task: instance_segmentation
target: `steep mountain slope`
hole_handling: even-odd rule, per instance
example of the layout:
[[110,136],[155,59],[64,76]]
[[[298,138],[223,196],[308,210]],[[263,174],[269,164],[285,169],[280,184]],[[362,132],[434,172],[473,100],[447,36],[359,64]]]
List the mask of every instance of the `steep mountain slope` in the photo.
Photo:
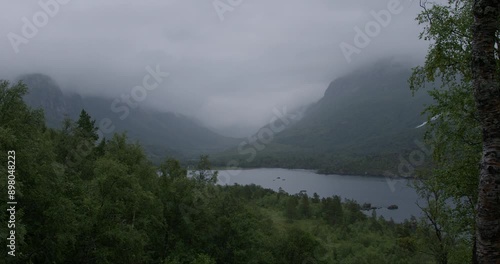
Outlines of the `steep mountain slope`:
[[282,144],[288,144],[304,148],[314,148],[315,150],[331,152],[340,151],[350,151],[358,153],[377,153],[381,151],[399,151],[403,147],[408,146],[408,142],[397,140],[408,135],[414,136],[418,131],[414,128],[425,119],[421,115],[424,105],[431,103],[430,97],[423,92],[412,96],[407,83],[410,72],[408,68],[401,64],[384,61],[337,79],[330,84],[323,98],[309,109],[305,117],[300,122],[279,134],[274,142]]
[[113,132],[122,132],[126,131],[130,138],[141,142],[153,159],[159,159],[166,155],[173,155],[188,158],[203,153],[209,153],[223,150],[237,144],[237,139],[222,136],[215,133],[186,116],[144,108],[130,108],[130,114],[122,120],[120,117],[121,113],[116,113],[111,110],[112,99],[97,97],[82,97],[76,94],[67,94],[62,92],[60,88],[50,77],[40,74],[31,74],[19,77],[29,86],[29,94],[25,96],[25,100],[31,107],[43,109],[49,126],[54,127],[60,126],[65,116],[76,120],[83,107],[95,120],[98,125],[103,118],[110,118],[114,129],[104,136],[111,137]]
[[382,175],[387,169],[395,172],[400,155],[405,155],[417,147],[413,142],[422,138],[423,130],[414,128],[426,120],[421,114],[426,104],[433,102],[426,93],[420,92],[413,97],[407,82],[410,72],[410,66],[390,60],[385,60],[353,72],[331,82],[322,99],[310,106],[302,119],[274,136],[274,140],[266,145],[265,149],[258,152],[254,159],[248,162],[248,155],[242,155],[235,148],[218,156],[218,162],[223,163],[235,158],[241,166],[260,167],[280,167],[318,169],[322,172]]
[[29,93],[24,98],[25,102],[33,108],[39,108],[43,109],[45,113],[46,123],[51,127],[55,127],[60,126],[62,120],[66,117],[73,119],[77,118],[83,106],[83,99],[77,94],[64,94],[54,80],[47,76],[42,74],[29,74],[18,77],[29,87]]
[[113,100],[95,97],[84,98],[84,107],[98,120],[105,118],[111,119],[116,127],[116,131],[127,131],[130,137],[138,139],[146,145],[162,146],[177,150],[184,153],[195,153],[201,151],[206,151],[210,152],[217,151],[236,145],[237,140],[219,135],[202,126],[196,121],[186,116],[167,112],[160,112],[155,110],[142,108],[130,109],[130,115],[123,120],[120,119],[120,114],[112,112],[110,106]]

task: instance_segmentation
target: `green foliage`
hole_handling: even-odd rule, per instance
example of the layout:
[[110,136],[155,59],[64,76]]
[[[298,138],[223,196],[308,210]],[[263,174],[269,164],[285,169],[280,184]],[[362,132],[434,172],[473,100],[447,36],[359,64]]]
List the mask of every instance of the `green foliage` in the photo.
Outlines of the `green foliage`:
[[210,257],[206,255],[202,254],[201,254],[190,264],[216,264],[215,260],[214,260]]
[[97,132],[98,128],[95,125],[95,120],[92,120],[88,113],[84,110],[82,108],[78,121],[76,122],[78,131],[81,135],[82,137],[87,139],[96,141],[98,138]]
[[318,263],[314,258],[315,251],[320,251],[320,244],[312,235],[307,232],[296,227],[286,230],[286,234],[281,244],[278,248],[279,255],[281,258],[276,262],[279,263],[302,264],[306,261],[313,261],[316,263]]
[[302,194],[301,197],[299,206],[298,210],[301,217],[307,218],[311,216],[311,209],[309,203],[310,198],[306,195],[308,194]]
[[[30,74],[19,77],[29,86],[29,93],[23,97],[28,105],[37,109],[43,109],[48,127],[60,129],[64,118],[79,120],[83,109],[96,120],[104,122],[102,132],[107,133],[128,131],[130,138],[140,141],[148,155],[155,164],[160,164],[165,156],[170,156],[174,155],[179,158],[192,159],[203,153],[209,153],[223,150],[238,144],[240,140],[222,136],[202,126],[190,118],[176,113],[164,112],[139,107],[134,109],[124,104],[113,104],[115,110],[111,110],[109,98],[88,96],[84,97],[77,94],[64,93],[61,88],[51,77],[41,74]],[[88,122],[85,126],[90,127]]]
[[341,224],[343,221],[343,209],[341,203],[341,199],[338,195],[333,197],[329,197],[325,199],[323,199],[321,203],[322,205],[322,217],[329,223],[333,225],[337,224]]
[[[17,215],[16,231],[18,246],[15,258],[8,258],[10,262],[23,263],[219,263],[428,263],[429,257],[416,251],[414,246],[424,241],[415,228],[407,224],[395,224],[375,217],[367,218],[360,210],[360,206],[354,201],[342,201],[338,196],[321,199],[317,194],[310,198],[305,194],[291,195],[281,190],[277,192],[254,185],[221,186],[214,184],[218,173],[212,170],[208,156],[202,156],[191,177],[178,161],[168,158],[157,168],[146,157],[141,146],[130,142],[125,134],[115,134],[109,140],[103,139],[98,143],[92,133],[96,129],[91,117],[83,111],[78,123],[67,119],[60,130],[45,128],[42,114],[27,107],[21,99],[27,88],[22,83],[9,87],[9,83],[3,81],[0,85],[0,109],[8,110],[0,113],[0,157],[5,161],[7,151],[14,149],[16,153],[17,191],[16,196],[20,205]],[[5,214],[6,196],[0,196],[0,208]],[[7,228],[2,224],[0,235],[6,238]],[[5,163],[1,162],[0,170],[6,171]],[[5,189],[5,181],[0,181],[0,188]],[[0,254],[6,254],[6,247],[2,247]]]
[[286,215],[289,220],[291,220],[297,218],[299,214],[297,209],[298,201],[297,197],[293,196],[289,196],[286,203]]
[[[420,37],[430,42],[425,64],[415,68],[409,82],[413,92],[430,85],[432,89],[429,93],[436,102],[425,109],[429,117],[440,117],[431,123],[426,134],[427,141],[434,146],[433,157],[433,168],[419,173],[420,180],[415,186],[427,203],[423,209],[426,217],[422,224],[424,230],[430,229],[429,233],[425,235],[428,239],[426,250],[430,250],[438,263],[452,263],[452,252],[458,248],[468,248],[463,258],[470,259],[473,245],[475,214],[479,173],[478,165],[481,155],[481,131],[478,120],[472,88],[472,70],[471,66],[472,48],[472,1],[450,1],[440,4],[423,4],[424,9],[417,19],[424,27]],[[452,203],[456,206],[450,207]]]
[[218,172],[216,171],[212,171],[210,162],[208,158],[208,155],[201,155],[198,163],[195,168],[195,169],[191,174],[193,178],[194,179],[198,182],[201,183],[205,183],[214,184],[217,182],[217,178]]

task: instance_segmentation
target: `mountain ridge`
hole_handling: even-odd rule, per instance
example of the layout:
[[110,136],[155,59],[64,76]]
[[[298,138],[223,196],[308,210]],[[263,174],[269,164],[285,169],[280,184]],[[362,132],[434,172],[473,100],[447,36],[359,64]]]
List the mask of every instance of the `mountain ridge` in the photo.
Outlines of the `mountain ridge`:
[[249,162],[236,148],[217,154],[217,161],[222,165],[232,159],[243,167],[272,167],[313,169],[326,173],[383,175],[388,170],[396,171],[400,156],[404,156],[416,148],[414,141],[422,138],[424,130],[415,128],[427,119],[421,115],[426,105],[432,103],[431,97],[425,93],[412,94],[407,81],[411,73],[409,63],[387,59],[361,68],[334,80],[330,83],[322,98],[308,108],[303,118],[275,135],[273,140]]
[[83,97],[75,93],[65,93],[57,83],[49,76],[37,73],[38,74],[26,74],[19,77],[28,87],[29,92],[24,98],[25,102],[33,108],[40,108],[44,110],[46,118],[46,122],[49,127],[59,127],[65,118],[76,120],[81,110],[85,109],[96,121],[96,126],[104,119],[108,119],[113,123],[108,127],[115,128],[105,135],[116,132],[127,132],[130,139],[139,141],[153,158],[158,161],[166,156],[174,156],[188,159],[200,154],[216,152],[235,145],[238,139],[219,135],[211,130],[203,126],[195,119],[176,113],[164,112],[139,106],[133,109],[129,109],[128,115],[122,119],[121,115],[111,110],[112,99],[95,96]]

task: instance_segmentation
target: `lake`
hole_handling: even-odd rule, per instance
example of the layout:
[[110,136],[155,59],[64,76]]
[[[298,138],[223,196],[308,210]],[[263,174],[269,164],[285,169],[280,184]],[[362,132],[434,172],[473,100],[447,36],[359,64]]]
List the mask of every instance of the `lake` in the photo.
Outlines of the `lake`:
[[[356,200],[359,204],[369,203],[373,206],[382,208],[376,210],[377,215],[382,215],[387,219],[392,218],[395,222],[400,222],[414,215],[418,217],[422,215],[417,205],[418,196],[413,188],[408,187],[408,180],[404,179],[393,180],[382,177],[341,175],[322,175],[310,170],[296,170],[260,168],[262,169],[232,170],[223,170],[219,172],[219,184],[226,185],[224,184],[232,185],[236,183],[243,185],[254,184],[277,191],[281,188],[292,195],[298,193],[302,190],[306,190],[308,195],[312,196],[314,192],[323,197],[338,195],[344,198],[352,199]],[[400,208],[390,211],[387,207],[394,204]],[[371,215],[371,211],[367,211],[366,214]]]

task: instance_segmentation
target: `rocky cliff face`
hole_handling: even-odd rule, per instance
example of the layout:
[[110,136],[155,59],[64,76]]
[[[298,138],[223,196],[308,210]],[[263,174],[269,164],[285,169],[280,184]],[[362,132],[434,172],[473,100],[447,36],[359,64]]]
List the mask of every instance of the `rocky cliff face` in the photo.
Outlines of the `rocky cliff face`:
[[27,104],[34,108],[40,108],[44,110],[47,123],[50,127],[58,127],[66,117],[74,119],[78,117],[79,113],[83,107],[83,101],[80,95],[76,94],[65,94],[53,79],[48,76],[41,74],[28,74],[20,77],[19,80],[21,80],[28,86],[29,92],[24,99]]

